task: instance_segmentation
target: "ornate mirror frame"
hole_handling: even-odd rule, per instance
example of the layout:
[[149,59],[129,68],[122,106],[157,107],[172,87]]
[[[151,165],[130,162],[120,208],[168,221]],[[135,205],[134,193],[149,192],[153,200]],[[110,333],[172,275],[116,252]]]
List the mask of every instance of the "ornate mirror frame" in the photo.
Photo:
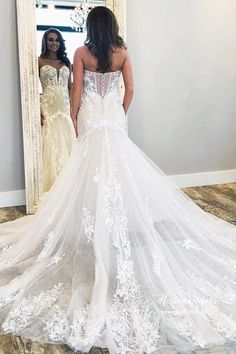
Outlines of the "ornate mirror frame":
[[[39,203],[42,193],[41,189],[42,169],[41,142],[40,108],[39,103],[38,80],[38,66],[36,52],[36,34],[35,11],[35,0],[16,0],[17,8],[18,39],[21,93],[22,120],[23,130],[24,163],[25,181],[26,203],[26,210],[29,215],[35,212]],[[106,6],[110,8],[115,14],[119,23],[120,31],[121,35],[125,38],[126,34],[126,0],[106,0]]]

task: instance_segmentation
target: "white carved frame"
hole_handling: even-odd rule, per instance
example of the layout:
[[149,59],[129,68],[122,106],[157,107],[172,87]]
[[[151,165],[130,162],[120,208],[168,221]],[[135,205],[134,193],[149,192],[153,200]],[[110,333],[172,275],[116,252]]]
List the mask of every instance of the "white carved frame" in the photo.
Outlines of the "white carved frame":
[[[26,209],[28,214],[33,214],[36,210],[40,200],[42,192],[41,186],[42,176],[41,134],[40,113],[38,85],[38,66],[36,52],[36,33],[35,10],[35,0],[16,0],[17,8],[18,38],[20,72],[21,92],[22,122],[23,126],[24,165],[25,179],[26,203]],[[126,37],[126,0],[106,0],[106,6],[110,8],[115,14],[119,23],[121,36]]]

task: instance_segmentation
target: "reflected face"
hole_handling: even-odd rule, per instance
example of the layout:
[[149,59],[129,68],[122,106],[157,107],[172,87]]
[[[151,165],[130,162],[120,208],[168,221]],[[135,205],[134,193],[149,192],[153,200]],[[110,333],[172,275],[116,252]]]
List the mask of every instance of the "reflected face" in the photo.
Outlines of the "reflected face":
[[60,46],[60,42],[57,34],[55,33],[50,33],[48,34],[47,43],[47,47],[48,51],[57,52]]

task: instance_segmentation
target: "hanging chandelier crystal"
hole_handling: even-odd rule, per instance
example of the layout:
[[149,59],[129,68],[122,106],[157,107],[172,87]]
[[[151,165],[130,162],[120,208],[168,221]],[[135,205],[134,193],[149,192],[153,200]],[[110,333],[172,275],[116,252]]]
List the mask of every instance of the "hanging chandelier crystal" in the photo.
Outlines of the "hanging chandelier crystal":
[[74,22],[74,26],[71,28],[73,28],[77,31],[82,32],[84,32],[86,24],[86,20],[89,12],[91,11],[94,6],[88,3],[87,0],[84,1],[84,2],[79,5],[75,7],[70,16],[70,19]]
[[36,0],[36,5],[39,7],[37,8],[42,8],[43,4],[43,0]]

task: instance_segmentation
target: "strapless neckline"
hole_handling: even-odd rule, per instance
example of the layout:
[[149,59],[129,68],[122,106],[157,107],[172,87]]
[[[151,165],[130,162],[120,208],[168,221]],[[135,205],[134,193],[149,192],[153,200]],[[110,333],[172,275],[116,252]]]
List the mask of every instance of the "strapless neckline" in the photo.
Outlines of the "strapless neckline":
[[63,86],[68,89],[68,81],[70,73],[70,72],[69,68],[65,65],[60,66],[62,67],[56,68],[55,67],[48,64],[44,64],[46,65],[42,65],[39,69],[39,75],[41,82],[43,90],[47,87],[58,86]]
[[96,74],[105,75],[113,73],[120,73],[121,71],[121,69],[113,71],[103,73],[94,71],[89,71],[91,70],[84,69],[84,72],[92,73]]
[[69,70],[67,66],[65,65],[60,66],[62,67],[56,68],[49,64],[45,64],[40,67],[40,72],[43,67],[48,67],[52,68],[58,72],[60,72],[61,69],[65,67]]

